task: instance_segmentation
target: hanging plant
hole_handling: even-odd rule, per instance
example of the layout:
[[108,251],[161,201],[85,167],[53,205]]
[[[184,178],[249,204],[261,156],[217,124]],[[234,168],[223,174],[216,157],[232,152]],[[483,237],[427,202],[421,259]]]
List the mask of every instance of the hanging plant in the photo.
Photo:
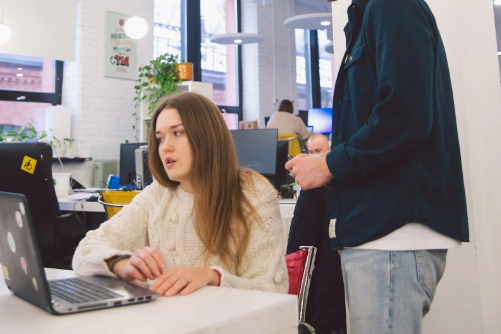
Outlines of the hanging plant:
[[139,143],[139,131],[138,122],[140,118],[139,114],[141,111],[141,105],[144,101],[148,101],[148,109],[147,116],[151,116],[155,110],[156,106],[161,99],[172,94],[180,91],[176,85],[182,81],[177,78],[177,73],[176,66],[178,57],[170,54],[164,54],[151,61],[150,64],[138,69],[139,73],[135,88],[135,111],[133,114],[137,123],[132,127],[136,132],[135,140]]

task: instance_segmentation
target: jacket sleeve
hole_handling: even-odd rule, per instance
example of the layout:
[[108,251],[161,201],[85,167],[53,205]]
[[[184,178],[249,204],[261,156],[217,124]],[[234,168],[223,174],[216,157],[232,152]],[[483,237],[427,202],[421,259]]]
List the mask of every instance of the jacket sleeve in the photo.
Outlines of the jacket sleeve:
[[392,162],[398,159],[415,148],[428,138],[432,125],[434,69],[434,43],[438,36],[434,36],[429,20],[418,1],[380,0],[370,2],[366,9],[362,32],[364,39],[364,51],[370,62],[375,64],[376,87],[374,87],[377,101],[365,125],[345,142],[333,148],[327,157],[328,167],[335,180],[341,184],[357,180],[365,174]]
[[234,288],[272,292],[287,293],[289,288],[287,267],[285,261],[285,251],[283,225],[281,219],[277,196],[273,187],[265,180],[261,181],[256,181],[256,190],[253,196],[255,199],[251,201],[257,211],[260,221],[254,222],[251,228],[250,237],[245,259],[240,266],[239,271],[237,275],[232,274],[217,265],[210,268],[215,269],[221,273],[221,286]]
[[144,247],[148,245],[148,223],[153,214],[153,207],[150,201],[150,196],[155,184],[152,184],[134,198],[132,202],[123,208],[120,212],[104,223],[97,229],[88,232],[85,238],[81,240],[76,250],[73,258],[72,267],[77,274],[87,276],[93,275],[116,276],[110,272],[105,260],[114,256],[127,255],[132,255],[135,250]]

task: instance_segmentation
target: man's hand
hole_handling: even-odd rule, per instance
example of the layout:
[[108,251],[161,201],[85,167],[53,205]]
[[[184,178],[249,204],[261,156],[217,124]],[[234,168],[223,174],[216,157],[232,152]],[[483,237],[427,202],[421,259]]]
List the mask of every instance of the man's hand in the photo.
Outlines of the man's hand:
[[300,187],[305,190],[316,188],[327,184],[333,177],[328,168],[326,161],[326,155],[311,155],[301,154],[286,163],[285,168],[291,171],[291,176],[295,178]]

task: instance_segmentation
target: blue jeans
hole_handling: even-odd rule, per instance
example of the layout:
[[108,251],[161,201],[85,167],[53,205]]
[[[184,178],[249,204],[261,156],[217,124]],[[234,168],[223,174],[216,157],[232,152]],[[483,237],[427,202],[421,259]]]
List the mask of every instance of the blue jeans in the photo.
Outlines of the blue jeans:
[[344,249],[340,251],[345,291],[350,317],[350,334],[420,334],[422,330],[422,320],[429,310],[434,297],[437,285],[443,275],[445,268],[447,250],[392,251],[357,249]]

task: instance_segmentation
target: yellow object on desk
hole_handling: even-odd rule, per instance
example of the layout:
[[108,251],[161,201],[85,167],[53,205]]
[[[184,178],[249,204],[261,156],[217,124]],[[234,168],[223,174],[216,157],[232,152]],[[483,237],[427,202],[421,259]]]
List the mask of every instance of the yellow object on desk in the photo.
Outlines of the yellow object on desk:
[[289,142],[288,147],[289,154],[293,156],[294,157],[301,153],[301,148],[299,140],[298,135],[294,133],[295,134],[280,134],[278,135],[278,139],[279,141],[283,141],[287,140]]
[[109,219],[116,214],[126,205],[130,204],[132,200],[136,195],[140,193],[139,191],[134,191],[132,192],[128,191],[124,191],[106,190],[101,192],[102,197],[104,201],[99,201],[105,208]]

